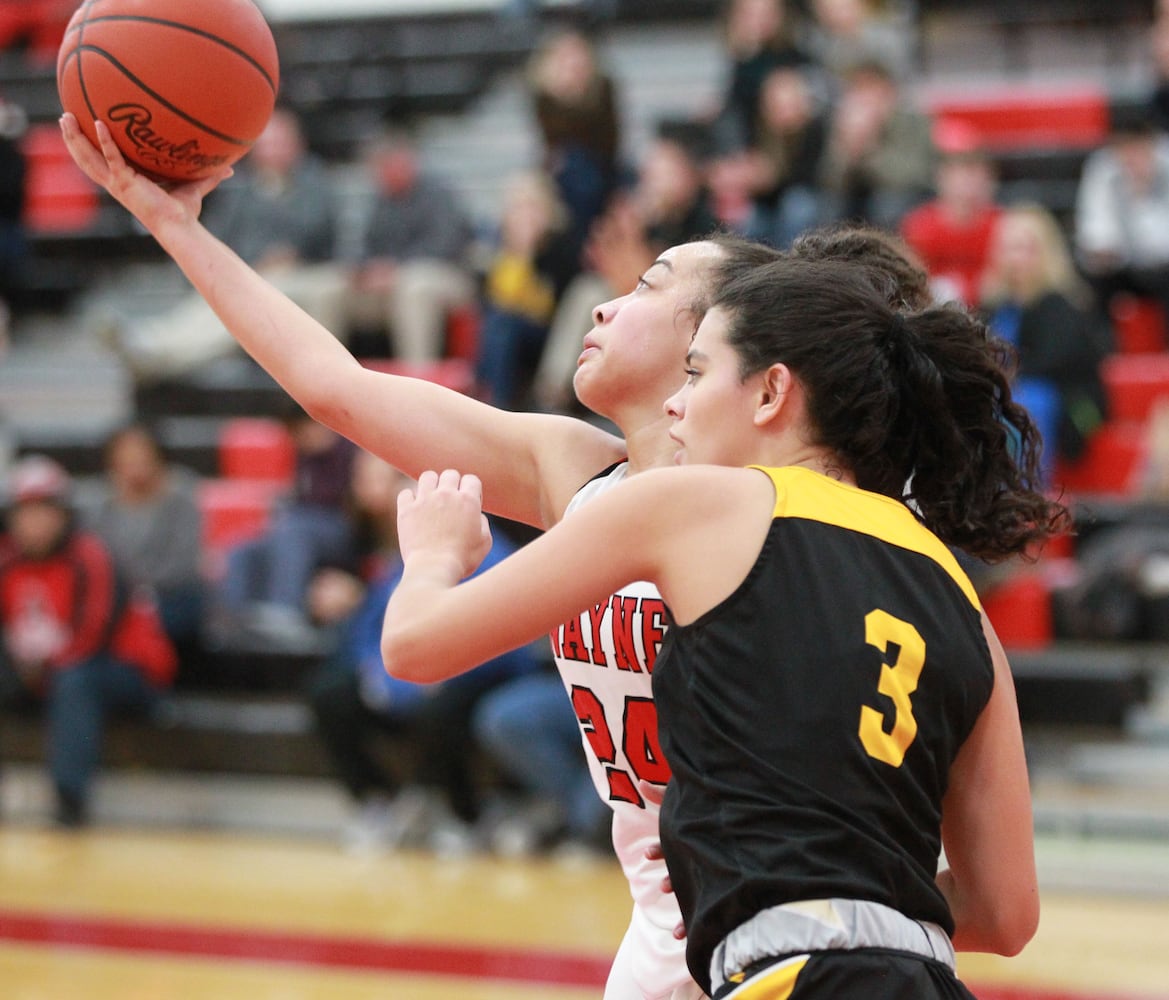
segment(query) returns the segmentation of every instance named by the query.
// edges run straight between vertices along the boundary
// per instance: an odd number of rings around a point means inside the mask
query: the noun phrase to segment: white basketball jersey
[[[670,773],[660,748],[651,684],[653,667],[666,629],[665,606],[655,585],[638,581],[619,590],[606,601],[555,629],[551,635],[553,656],[580,723],[585,753],[598,794],[613,808],[613,844],[629,884],[637,912],[627,935],[628,961],[644,997],[669,997],[675,988],[693,983],[685,965],[685,942],[674,939],[673,930],[681,918],[675,897],[660,890],[666,871],[664,861],[646,860],[645,849],[658,842],[658,811]],[[628,466],[623,463],[585,485],[568,505],[566,516],[587,501],[625,480]]]

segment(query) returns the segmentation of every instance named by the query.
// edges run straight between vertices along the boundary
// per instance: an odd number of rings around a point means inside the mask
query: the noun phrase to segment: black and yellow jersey
[[[940,816],[951,764],[991,694],[994,671],[974,589],[949,550],[899,501],[846,485],[804,468],[765,469],[777,491],[772,525],[752,570],[731,596],[689,626],[670,625],[653,678],[663,748],[674,773],[660,814],[662,842],[674,887],[687,922],[688,964],[697,981],[708,989],[712,950],[730,931],[764,908],[793,901],[841,897],[876,901],[953,932],[952,917],[934,882],[940,853]]]

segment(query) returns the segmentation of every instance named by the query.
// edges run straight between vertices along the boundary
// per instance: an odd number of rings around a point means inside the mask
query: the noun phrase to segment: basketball
[[[252,0],[85,0],[71,17],[57,57],[57,85],[62,107],[76,116],[83,132],[96,143],[95,118],[106,122],[127,162],[148,176],[167,181],[189,181],[205,177],[246,154],[271,117],[278,89],[279,63],[273,33]]]

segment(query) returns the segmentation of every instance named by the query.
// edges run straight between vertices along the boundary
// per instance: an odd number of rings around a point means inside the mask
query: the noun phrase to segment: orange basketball
[[[127,161],[142,172],[159,179],[184,181],[201,178],[245,155],[272,115],[278,88],[279,68],[275,39],[262,14],[251,0],[85,0],[70,20],[57,59],[57,87],[63,108],[75,114],[83,131],[95,142],[94,119],[105,121]]]

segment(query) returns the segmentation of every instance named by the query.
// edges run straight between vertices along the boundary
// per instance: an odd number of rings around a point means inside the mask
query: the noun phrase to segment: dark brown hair
[[[1041,437],[1027,412],[1012,399],[1009,381],[1010,348],[960,307],[933,307],[906,314],[896,309],[881,288],[889,277],[862,265],[834,260],[810,261],[790,256],[743,272],[715,289],[709,305],[729,312],[727,340],[738,355],[744,378],[779,361],[789,366],[804,388],[815,442],[831,450],[843,467],[851,471],[860,487],[908,502],[924,523],[945,542],[991,562],[1025,551],[1032,544],[1069,528],[1068,510],[1041,494],[1039,470]]]

